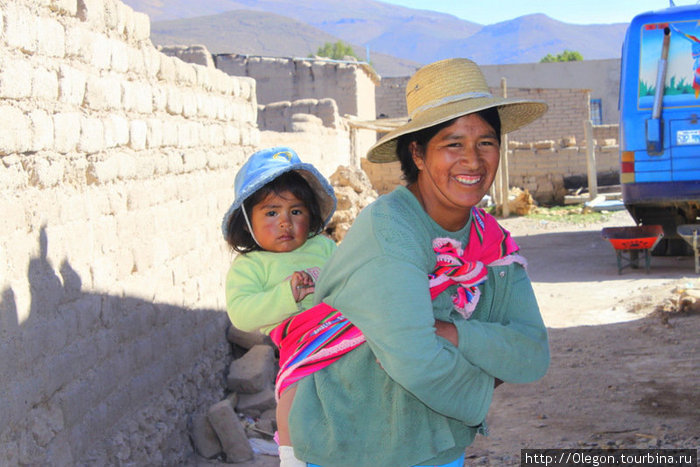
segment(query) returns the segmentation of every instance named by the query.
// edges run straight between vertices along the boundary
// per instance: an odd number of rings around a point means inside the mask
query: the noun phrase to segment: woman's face
[[[492,126],[477,114],[469,114],[459,118],[451,125],[442,129],[427,142],[424,155],[415,141],[410,146],[414,162],[419,170],[417,181],[409,188],[419,200],[428,214],[440,225],[447,230],[454,231],[464,227],[469,217],[470,209],[482,199],[493,182],[499,163],[500,151],[498,136]]]
[[[292,251],[304,244],[308,238],[310,221],[310,213],[305,204],[289,191],[284,191],[278,194],[272,192],[253,207],[251,215],[251,225],[256,238],[261,248],[267,251],[276,252],[287,252]]]

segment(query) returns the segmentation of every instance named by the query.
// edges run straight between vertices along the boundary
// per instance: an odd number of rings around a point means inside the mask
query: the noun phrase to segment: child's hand
[[[314,292],[315,286],[312,276],[303,271],[295,271],[292,276],[290,282],[294,299],[297,303],[304,299],[306,296]]]

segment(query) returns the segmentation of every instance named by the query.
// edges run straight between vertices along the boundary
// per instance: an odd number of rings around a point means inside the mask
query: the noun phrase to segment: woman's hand
[[[453,323],[445,322],[446,321],[435,320],[435,326],[437,335],[446,339],[450,342],[457,348],[459,344],[459,338],[457,330]]]
[[[304,271],[295,271],[292,275],[290,282],[294,300],[298,303],[308,295],[314,292],[315,286],[312,276]]]

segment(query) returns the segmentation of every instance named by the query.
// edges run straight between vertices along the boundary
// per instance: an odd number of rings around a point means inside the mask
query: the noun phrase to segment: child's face
[[[287,252],[292,251],[304,244],[308,238],[310,221],[310,214],[306,205],[289,191],[284,191],[279,194],[271,193],[252,208],[251,224],[256,238],[263,250],[274,252]]]

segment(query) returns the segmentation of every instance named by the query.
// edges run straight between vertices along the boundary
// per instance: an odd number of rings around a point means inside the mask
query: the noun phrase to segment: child
[[[318,235],[329,221],[336,207],[336,200],[332,187],[312,165],[302,163],[292,148],[276,147],[254,153],[235,176],[235,200],[224,217],[222,228],[226,240],[239,255],[235,258],[228,272],[226,283],[227,310],[232,323],[243,331],[259,331],[268,334],[285,320],[311,307],[315,281],[318,277],[321,268],[337,246],[326,236]],[[287,418],[296,387],[288,386],[279,396],[277,410],[280,462],[282,467],[307,465],[294,457],[288,430]]]

